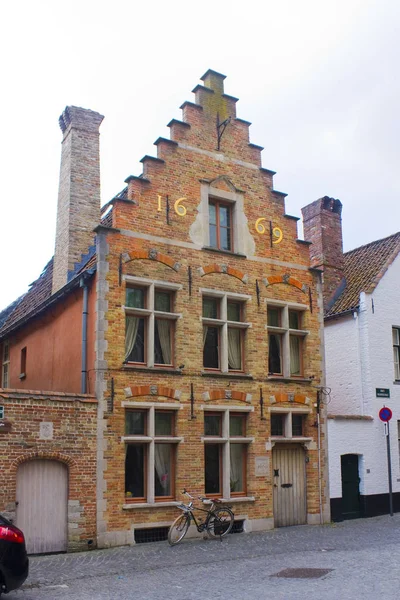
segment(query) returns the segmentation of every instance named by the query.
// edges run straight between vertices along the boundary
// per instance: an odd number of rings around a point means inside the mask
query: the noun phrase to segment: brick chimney
[[[52,293],[54,293],[66,284],[68,280],[68,273],[73,270],[74,264],[80,262],[82,254],[87,253],[94,240],[93,228],[100,223],[100,171],[99,148],[99,127],[104,117],[97,112],[73,106],[67,106],[59,119],[59,123],[63,134],[58,201]]]
[[[302,209],[304,232],[304,239],[311,242],[310,251],[311,266],[323,270],[323,287],[324,309],[329,306],[335,298],[339,286],[344,284],[344,265],[341,215],[342,205],[339,200],[325,196],[308,205]]]

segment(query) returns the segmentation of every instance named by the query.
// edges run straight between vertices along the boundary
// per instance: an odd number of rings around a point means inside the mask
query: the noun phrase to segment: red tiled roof
[[[344,275],[346,282],[346,286],[343,291],[333,304],[326,312],[325,317],[335,316],[353,309],[359,306],[359,298],[361,292],[371,293],[375,288],[392,262],[400,252],[400,232],[383,239],[375,241],[355,249],[344,254]]]

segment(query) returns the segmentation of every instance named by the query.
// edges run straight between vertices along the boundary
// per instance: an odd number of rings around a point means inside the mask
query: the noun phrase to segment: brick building
[[[224,75],[209,70],[194,89],[195,101],[182,104],[183,119],[170,121],[170,138],[156,139],[157,156],[144,156],[142,174],[126,178],[127,186],[100,211],[98,175],[98,130],[102,117],[94,112],[67,106],[60,121],[64,133],[55,256],[30,291],[3,314],[0,336],[3,356],[3,387],[25,387],[97,396],[97,544],[101,547],[135,542],[142,535],[160,531],[172,522],[183,486],[195,493],[222,497],[233,505],[236,520],[248,531],[302,523],[319,523],[329,519],[325,407],[317,401],[317,390],[323,383],[323,321],[320,270],[310,268],[309,244],[297,238],[297,218],[285,213],[285,194],[273,189],[273,172],[261,166],[261,147],[249,142],[249,122],[236,117],[237,99],[224,93]],[[35,348],[46,335],[54,341],[40,361],[40,373],[33,369]],[[20,311],[23,303],[34,308]]]

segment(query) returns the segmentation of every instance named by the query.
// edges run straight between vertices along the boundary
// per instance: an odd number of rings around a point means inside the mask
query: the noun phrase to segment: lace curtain
[[[161,349],[163,360],[163,364],[171,364],[171,324],[169,320],[156,319],[156,325],[158,332]]]
[[[155,444],[155,451],[154,455],[155,461],[155,467],[156,475],[160,483],[162,489],[165,496],[170,495],[170,482],[171,478],[170,469],[171,459],[170,461],[171,450],[171,446],[168,444]]]
[[[300,354],[300,339],[296,336],[290,336],[290,371],[291,375],[301,375]]]
[[[239,370],[242,368],[241,343],[241,330],[233,328],[228,328],[228,365],[229,369],[235,370]]]
[[[126,319],[125,347],[125,361],[128,359],[134,347],[136,340],[138,331],[139,323],[139,318],[130,316],[127,316]]]
[[[230,486],[231,492],[238,492],[243,491],[243,444],[230,444]]]

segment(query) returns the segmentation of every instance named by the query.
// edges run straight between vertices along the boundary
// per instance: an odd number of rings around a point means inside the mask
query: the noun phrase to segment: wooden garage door
[[[67,511],[68,489],[68,471],[66,465],[60,462],[51,460],[32,460],[20,465],[17,474],[17,503],[16,525],[21,528],[25,535],[28,553],[32,554],[65,551],[67,547]]]
[[[305,465],[305,455],[302,446],[292,445],[276,445],[273,449],[273,483],[274,521],[276,527],[304,524],[306,523],[306,488]]]

